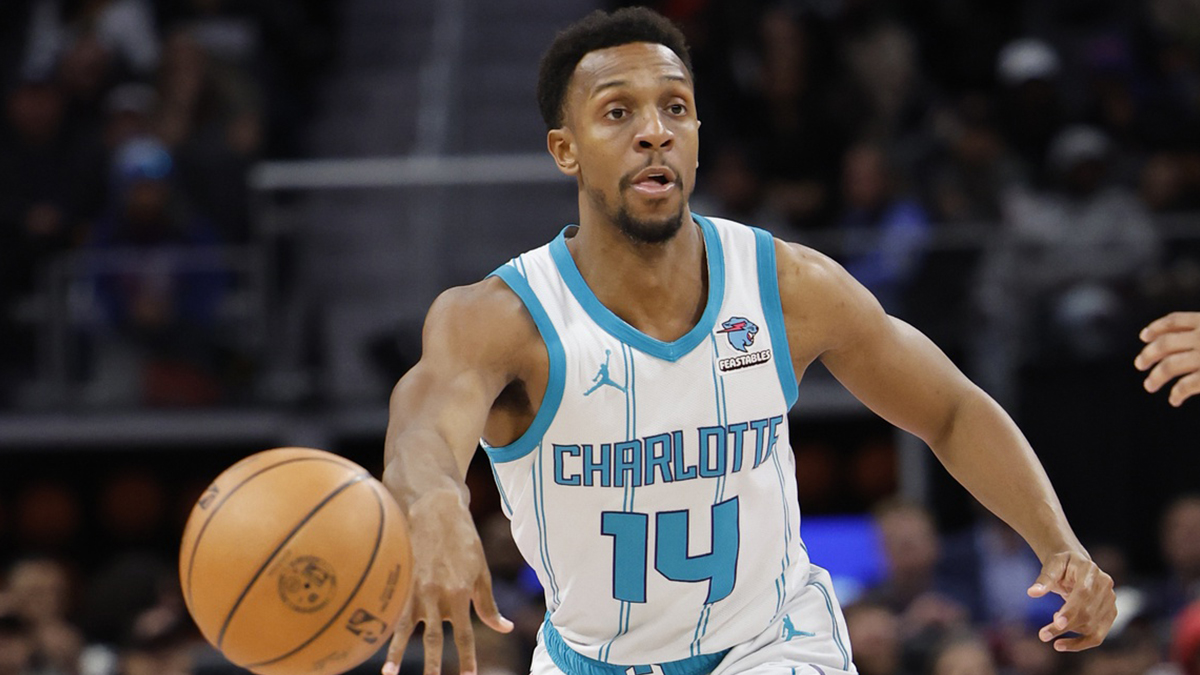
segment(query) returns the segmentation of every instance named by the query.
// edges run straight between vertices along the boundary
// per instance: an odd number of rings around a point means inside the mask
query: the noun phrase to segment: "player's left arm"
[[[789,339],[798,370],[817,357],[848,390],[881,417],[923,439],[950,473],[988,509],[1014,528],[1036,552],[1044,568],[1028,592],[1035,597],[1054,591],[1065,598],[1064,605],[1039,635],[1045,642],[1072,631],[1078,636],[1059,640],[1054,644],[1059,651],[1077,651],[1101,644],[1116,616],[1112,578],[1098,568],[1071,529],[1057,497],[1035,453],[1013,421],[997,403],[962,374],[935,344],[913,327],[885,313],[874,297],[835,262],[805,247],[776,242],[781,297]]]

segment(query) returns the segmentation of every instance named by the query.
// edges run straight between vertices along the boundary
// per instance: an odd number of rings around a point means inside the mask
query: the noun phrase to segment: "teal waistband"
[[[578,653],[569,648],[547,616],[542,627],[543,644],[555,665],[567,675],[707,675],[712,672],[729,651],[728,649],[717,653],[701,655],[665,663],[638,665],[620,665],[607,663],[593,659]]]

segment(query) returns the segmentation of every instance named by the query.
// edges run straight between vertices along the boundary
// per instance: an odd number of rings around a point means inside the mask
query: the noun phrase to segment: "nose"
[[[656,110],[647,116],[635,139],[640,150],[666,150],[673,146],[674,134],[664,123],[660,112]]]

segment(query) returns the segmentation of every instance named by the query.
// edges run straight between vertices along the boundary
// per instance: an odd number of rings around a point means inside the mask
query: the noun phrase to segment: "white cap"
[[[997,75],[1005,85],[1014,86],[1036,79],[1051,79],[1059,73],[1061,62],[1055,50],[1045,41],[1034,38],[1022,38],[1009,43],[1000,52],[997,59]]]

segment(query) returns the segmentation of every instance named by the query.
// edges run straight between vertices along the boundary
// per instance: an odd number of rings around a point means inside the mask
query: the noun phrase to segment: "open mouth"
[[[643,193],[657,195],[670,191],[675,186],[675,176],[673,171],[666,167],[660,166],[656,167],[648,167],[637,174],[631,182],[633,188]]]

